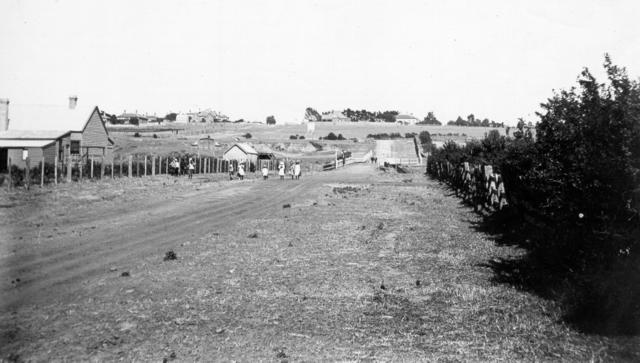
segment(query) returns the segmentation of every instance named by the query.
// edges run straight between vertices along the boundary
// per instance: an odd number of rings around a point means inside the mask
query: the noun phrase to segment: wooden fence
[[[500,174],[494,172],[491,165],[473,165],[466,162],[460,165],[456,166],[448,162],[429,162],[427,168],[430,174],[450,185],[455,190],[456,194],[462,197],[466,202],[471,203],[476,211],[483,209],[501,209],[507,204],[506,193],[504,183]]]
[[[170,166],[174,158],[170,156],[146,155],[128,155],[114,158],[111,162],[103,162],[90,158],[85,162],[61,163],[56,156],[53,164],[44,163],[44,159],[36,160],[29,158],[25,159],[25,168],[19,168],[12,165],[11,159],[8,160],[8,171],[3,180],[9,188],[22,185],[28,188],[34,185],[57,184],[63,182],[90,180],[142,177],[176,173],[175,169]],[[192,159],[195,167],[194,174],[228,173],[230,169],[237,173],[239,164],[244,164],[247,173],[253,172],[258,173],[263,163],[271,170],[276,170],[278,162],[277,160],[263,161],[257,165],[249,162],[240,163],[236,160],[231,161],[213,157],[201,156],[194,156]],[[178,170],[178,175],[184,175],[188,173],[188,163],[189,157],[185,156],[178,159],[180,166]]]

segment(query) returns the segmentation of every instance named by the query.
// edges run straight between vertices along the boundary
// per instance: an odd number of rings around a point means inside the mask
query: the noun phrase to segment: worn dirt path
[[[172,198],[138,202],[134,205],[125,203],[109,208],[98,206],[93,210],[79,214],[71,210],[63,217],[39,228],[38,235],[50,236],[44,243],[17,238],[33,234],[31,225],[5,226],[5,237],[12,238],[13,242],[5,242],[9,250],[16,251],[0,258],[0,274],[3,278],[0,284],[0,310],[10,310],[22,305],[54,300],[69,295],[114,266],[126,265],[148,255],[157,255],[187,239],[233,223],[240,219],[258,218],[271,213],[282,211],[284,205],[304,198],[307,192],[325,183],[332,182],[366,181],[370,174],[371,165],[358,165],[338,171],[318,174],[294,181],[290,180],[281,181],[273,178],[265,182],[260,180],[236,181],[220,189],[210,186],[179,194]],[[35,247],[20,251],[20,244],[35,243]]]

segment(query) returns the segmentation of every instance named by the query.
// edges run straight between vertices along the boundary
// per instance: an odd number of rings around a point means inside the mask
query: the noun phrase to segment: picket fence
[[[498,210],[503,208],[507,204],[506,192],[502,176],[498,173],[494,173],[492,165],[475,165],[465,162],[460,165],[456,166],[448,162],[429,162],[427,168],[432,175],[450,185],[459,196],[465,201],[473,205],[475,210],[488,209]]]

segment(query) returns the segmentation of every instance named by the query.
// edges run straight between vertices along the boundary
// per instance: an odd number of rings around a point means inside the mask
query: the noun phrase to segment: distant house
[[[178,123],[187,123],[191,122],[192,117],[188,114],[184,113],[179,113],[176,115],[176,119],[175,122]]]
[[[129,124],[140,125],[148,123],[149,120],[147,116],[142,115],[135,113],[127,113],[125,112],[117,116],[118,123],[123,124]]]
[[[351,122],[350,118],[346,117],[342,112],[334,110],[330,111],[322,114],[321,119],[322,121],[327,122],[341,123],[342,122]]]
[[[228,160],[235,160],[241,162],[248,161],[255,164],[258,159],[258,152],[250,145],[246,143],[236,143],[225,151],[223,155],[223,159]]]
[[[198,149],[203,150],[214,150],[215,148],[215,144],[214,139],[209,136],[201,138],[197,141],[197,143]]]
[[[100,111],[97,106],[83,107],[77,107],[77,97],[71,97],[68,107],[58,106],[22,105],[11,108],[9,115],[8,130],[0,131],[0,170],[5,170],[10,159],[13,165],[24,168],[26,156],[33,161],[34,167],[38,162],[53,163],[56,156],[61,163],[72,163],[85,162],[91,159],[108,162],[112,161],[113,140],[110,138]],[[41,125],[49,125],[58,131],[47,130]]]
[[[421,121],[413,115],[402,114],[398,114],[395,118],[396,123],[406,125],[414,125]]]

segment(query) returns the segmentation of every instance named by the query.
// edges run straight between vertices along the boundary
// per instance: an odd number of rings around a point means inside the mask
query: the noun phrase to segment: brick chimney
[[[2,98],[1,100],[0,98],[0,131],[4,131],[8,130],[9,122],[9,99]]]
[[[77,105],[78,97],[74,95],[70,96],[69,97],[69,109],[75,109]]]

